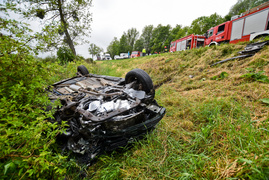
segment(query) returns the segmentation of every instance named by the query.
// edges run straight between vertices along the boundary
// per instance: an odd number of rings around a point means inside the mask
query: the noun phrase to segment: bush
[[[24,31],[20,31],[21,24],[15,21],[0,19],[5,21],[5,27],[0,25],[0,28],[11,33],[16,33],[16,37],[22,37],[18,39],[13,39],[14,36],[0,35],[0,82],[0,128],[0,149],[0,175],[1,179],[32,179],[43,178],[41,179],[63,178],[69,167],[73,167],[75,163],[67,161],[66,157],[61,155],[55,143],[56,135],[61,133],[60,128],[63,128],[64,124],[60,126],[57,124],[53,124],[47,121],[48,117],[52,117],[53,111],[45,111],[46,107],[50,104],[48,97],[44,90],[46,86],[47,80],[50,78],[48,69],[42,61],[38,61],[31,55],[31,48],[26,45],[25,41],[30,38],[25,35],[26,27],[24,27]]]
[[[72,53],[71,49],[70,49],[66,47],[60,47],[58,51],[57,52],[57,56],[60,61],[61,64],[65,64],[74,60],[76,56]]]
[[[85,59],[85,62],[90,63],[95,63],[92,58],[89,58]]]

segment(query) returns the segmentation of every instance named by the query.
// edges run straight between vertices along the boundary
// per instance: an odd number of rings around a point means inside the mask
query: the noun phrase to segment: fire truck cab
[[[240,41],[250,41],[258,37],[262,36],[269,35],[269,2],[265,3],[239,15],[233,16],[231,20],[214,27],[210,28],[205,34],[206,38],[205,42],[205,46],[208,45],[208,46],[215,45],[225,42],[234,43],[236,43]]]
[[[175,41],[171,42],[170,47],[170,52],[180,51],[190,49],[197,48],[205,46],[204,45],[205,36],[200,35],[196,35],[193,34],[186,36]]]
[[[213,45],[217,45],[222,42],[229,42],[229,30],[231,22],[232,21],[228,21],[226,22],[221,24],[215,27],[213,27],[207,31],[205,35],[206,39],[205,41],[205,45],[209,45],[209,46]]]

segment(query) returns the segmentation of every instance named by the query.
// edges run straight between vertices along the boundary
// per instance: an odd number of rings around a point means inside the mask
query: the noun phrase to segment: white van
[[[105,54],[103,58],[103,60],[112,60],[111,56],[109,55],[111,54]]]

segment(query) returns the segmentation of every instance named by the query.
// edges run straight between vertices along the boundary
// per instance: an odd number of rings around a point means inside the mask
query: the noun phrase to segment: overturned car
[[[120,147],[126,146],[130,142],[141,137],[145,134],[153,130],[158,122],[162,119],[165,113],[165,108],[158,105],[154,98],[155,93],[152,81],[148,74],[144,71],[140,69],[134,69],[127,73],[125,78],[90,74],[85,66],[82,65],[77,67],[77,76],[57,82],[48,88],[50,98],[52,102],[60,98],[62,106],[57,109],[54,117],[56,122],[66,121],[68,125],[67,129],[59,138],[64,147],[83,157],[85,163],[88,163],[98,155],[108,151],[112,151]]]

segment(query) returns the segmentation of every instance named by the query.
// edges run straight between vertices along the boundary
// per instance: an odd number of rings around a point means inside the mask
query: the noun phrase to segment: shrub
[[[46,179],[59,178],[63,178],[69,167],[71,167],[75,164],[67,161],[65,156],[61,155],[55,143],[55,137],[61,132],[58,124],[53,124],[47,121],[48,117],[52,117],[52,111],[44,111],[50,103],[44,90],[46,82],[49,77],[46,66],[41,61],[37,61],[31,54],[32,50],[26,43],[30,37],[26,34],[27,28],[17,21],[1,19],[6,23],[0,24],[0,28],[11,34],[16,34],[16,36],[0,35],[0,82],[0,133],[0,150],[0,175],[1,179],[34,179],[41,178]],[[11,37],[21,37],[16,40]],[[25,31],[20,31],[22,27]]]
[[[85,62],[90,63],[95,63],[92,58],[89,58],[85,59]]]
[[[57,52],[57,56],[60,61],[61,64],[65,64],[74,60],[76,56],[72,53],[71,49],[70,49],[66,47],[60,47],[58,51]]]

